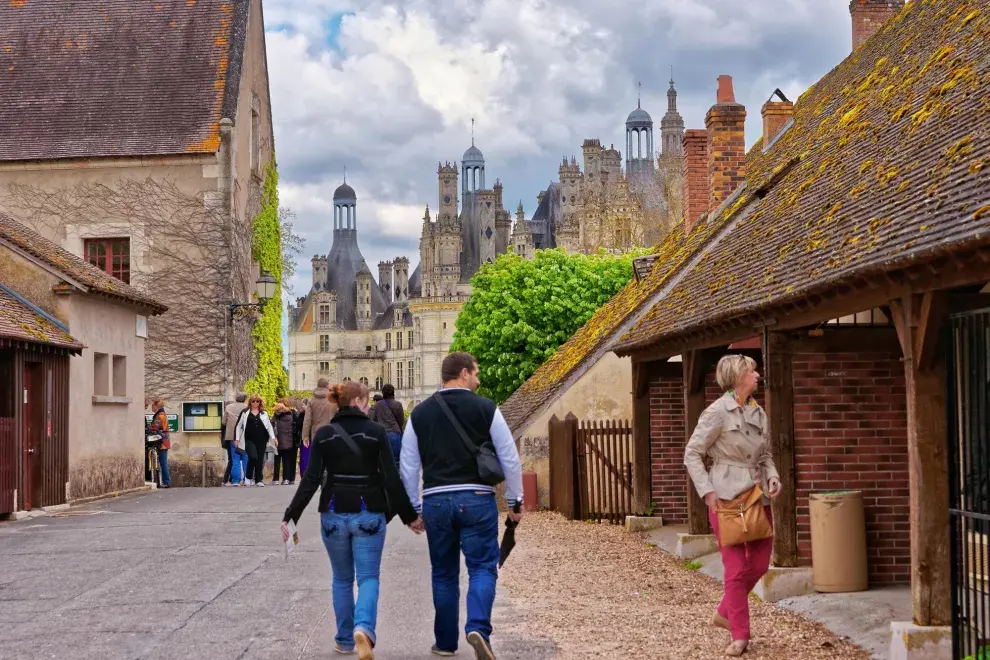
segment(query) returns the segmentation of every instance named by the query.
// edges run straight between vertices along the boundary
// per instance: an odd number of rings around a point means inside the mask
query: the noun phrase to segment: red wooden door
[[[45,382],[43,365],[39,363],[26,363],[24,374],[24,445],[23,468],[23,509],[30,510],[33,506],[42,504],[35,495],[42,485],[41,468],[42,464],[40,452],[43,445],[45,412],[44,386]]]

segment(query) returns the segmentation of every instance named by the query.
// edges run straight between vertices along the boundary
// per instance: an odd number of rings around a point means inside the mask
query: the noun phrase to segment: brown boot
[[[734,640],[725,650],[725,656],[737,657],[742,655],[747,651],[749,641],[745,640]]]

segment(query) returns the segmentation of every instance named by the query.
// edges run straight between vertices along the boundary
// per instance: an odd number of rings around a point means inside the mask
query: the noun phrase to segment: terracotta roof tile
[[[61,327],[46,316],[42,311],[27,303],[13,292],[0,284],[0,338],[31,343],[44,344],[79,350],[85,347],[72,337]]]
[[[160,155],[216,151],[219,144],[219,120],[230,114],[236,101],[250,0],[107,0],[80,2],[53,0],[0,3],[0,147],[0,160],[50,159],[78,157]]]
[[[106,296],[131,302],[154,314],[161,314],[168,309],[148,295],[142,293],[133,287],[97,268],[4,214],[0,212],[0,241],[7,241],[68,277]]]
[[[922,262],[937,253],[990,243],[990,87],[990,8],[985,0],[914,0],[870,40],[801,97],[795,107],[794,124],[765,155],[756,158],[748,168],[746,191],[726,216],[748,207],[750,212],[614,348],[623,353],[773,304],[795,299],[855,277]]]

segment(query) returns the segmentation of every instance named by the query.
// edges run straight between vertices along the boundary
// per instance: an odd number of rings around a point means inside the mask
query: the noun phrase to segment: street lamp
[[[257,302],[232,302],[225,303],[226,308],[225,315],[224,360],[224,404],[228,402],[228,382],[229,378],[228,369],[229,328],[232,326],[234,313],[238,308],[251,307],[261,308],[275,296],[278,283],[274,277],[268,272],[263,270],[255,283],[255,291]]]

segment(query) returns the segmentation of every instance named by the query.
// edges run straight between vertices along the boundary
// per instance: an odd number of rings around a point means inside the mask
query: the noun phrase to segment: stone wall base
[[[891,640],[889,654],[889,660],[950,660],[952,656],[952,636],[950,627],[942,627],[920,626],[910,622],[890,622]]]
[[[760,599],[766,602],[775,602],[787,598],[809,594],[813,592],[813,575],[811,567],[777,567],[771,566],[766,573],[757,584],[753,591]]]
[[[662,517],[626,516],[625,521],[626,530],[629,532],[645,532],[661,528],[663,525]]]
[[[685,560],[692,560],[718,551],[718,545],[714,534],[705,534],[703,535],[682,533],[678,535],[677,544],[673,554]]]

